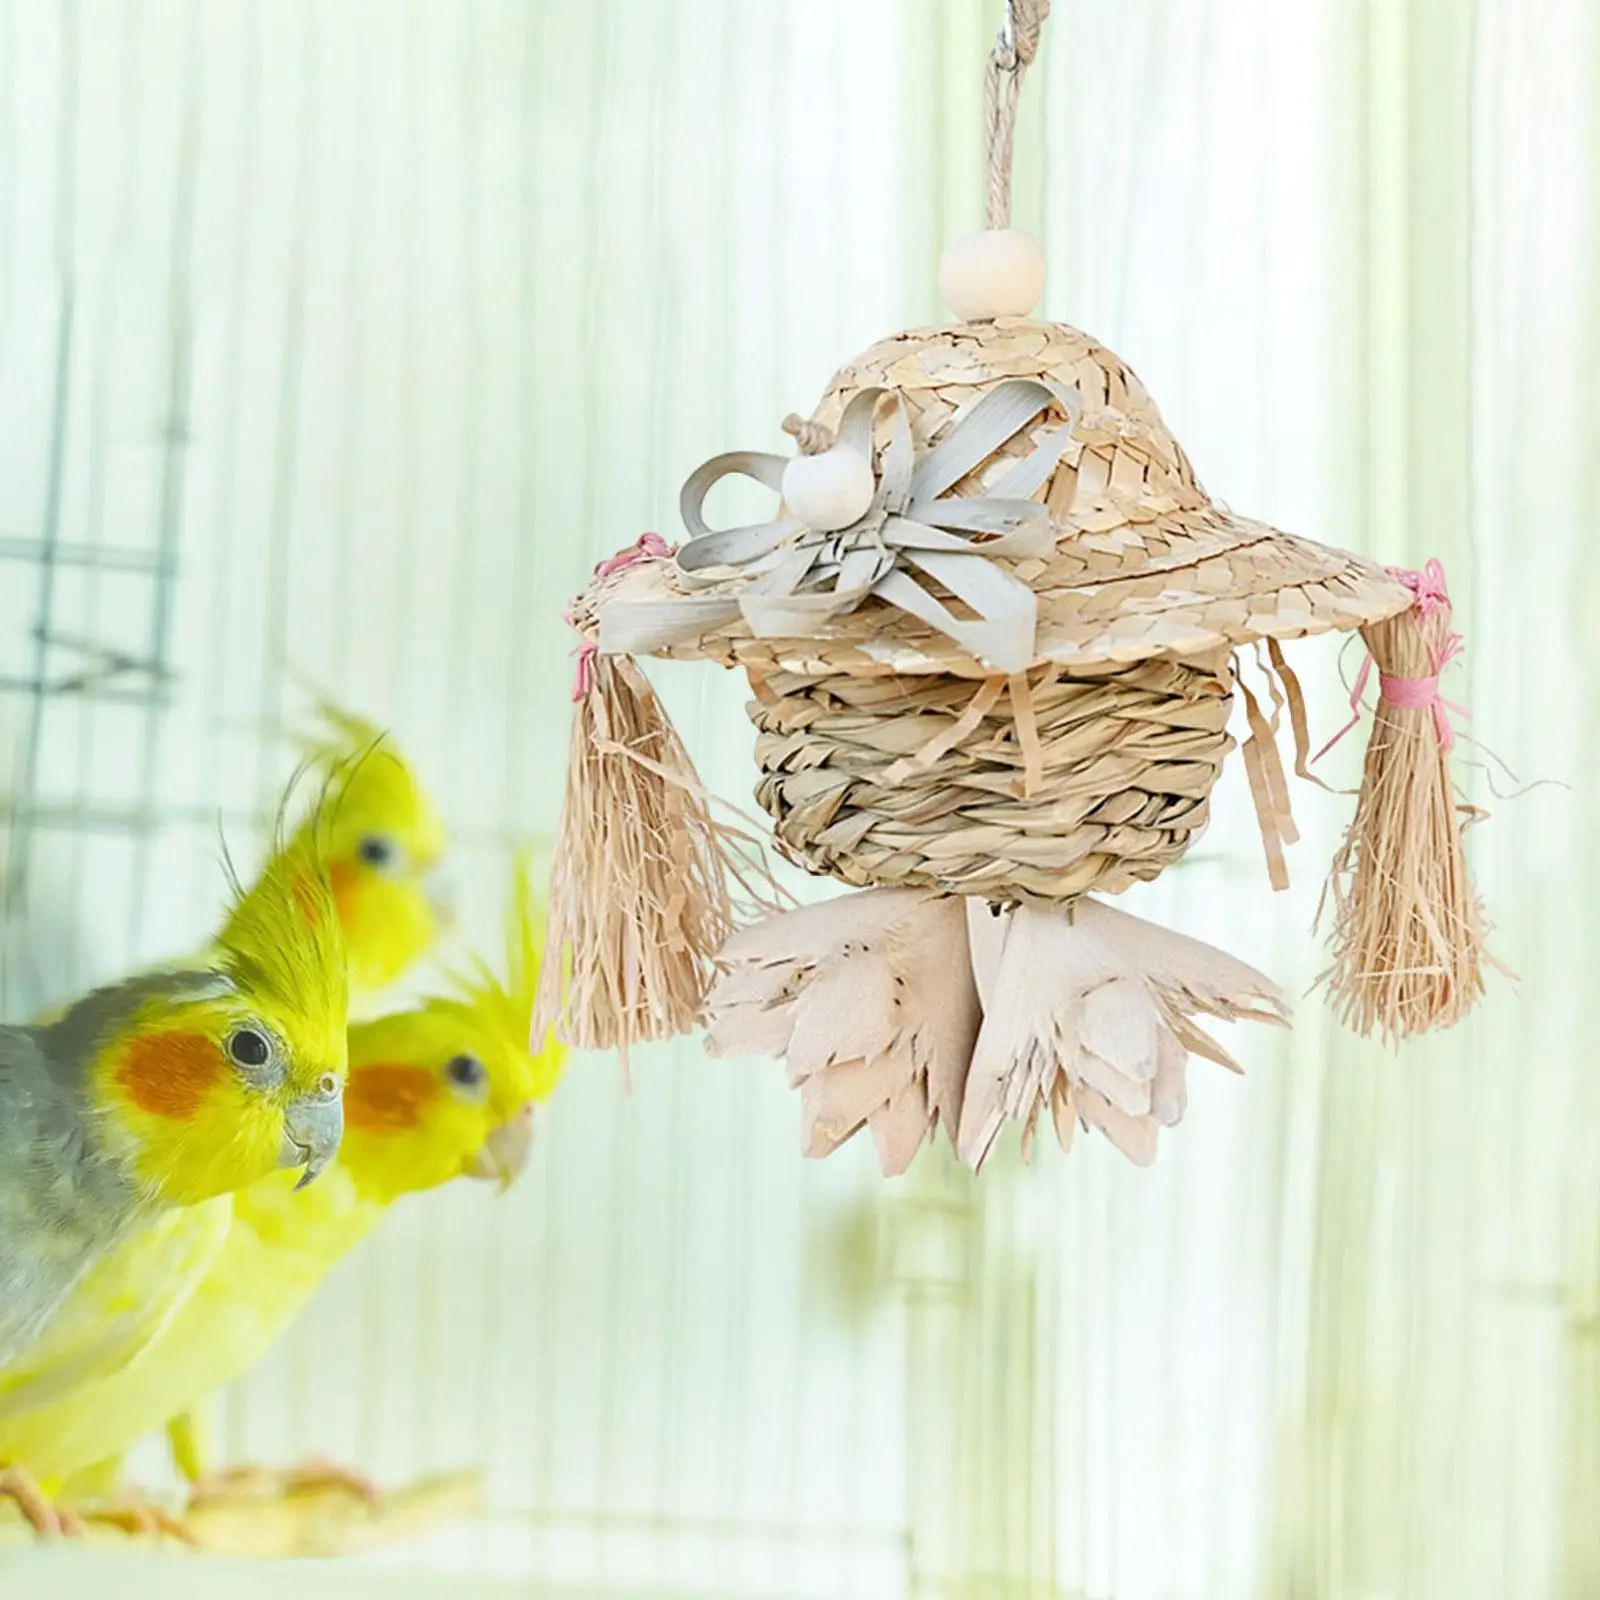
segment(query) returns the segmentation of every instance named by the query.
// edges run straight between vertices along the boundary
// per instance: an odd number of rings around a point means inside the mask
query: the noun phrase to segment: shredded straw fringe
[[[783,900],[765,869],[745,859],[754,837],[712,815],[714,799],[699,780],[685,747],[639,666],[629,657],[594,655],[589,659],[587,690],[574,716],[567,791],[552,870],[549,956],[541,971],[533,1030],[537,1039],[553,1024],[561,1040],[580,1050],[619,1050],[626,1078],[629,1045],[673,1037],[696,1027],[713,973],[712,958],[748,911],[776,908]]]
[[[1362,633],[1380,677],[1380,688],[1355,816],[1334,861],[1327,894],[1333,904],[1332,965],[1322,978],[1343,1021],[1362,1035],[1380,1034],[1391,1042],[1458,1022],[1482,997],[1486,928],[1481,905],[1469,878],[1462,840],[1463,827],[1476,813],[1458,800],[1451,778],[1449,707],[1438,694],[1438,674],[1459,647],[1442,573],[1433,562],[1424,574],[1397,574],[1419,594],[1416,608],[1363,628]],[[1364,669],[1353,698],[1357,703],[1369,669]]]

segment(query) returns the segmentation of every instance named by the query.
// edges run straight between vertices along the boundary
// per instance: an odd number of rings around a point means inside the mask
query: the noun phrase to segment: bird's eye
[[[380,871],[390,869],[397,863],[398,851],[394,841],[383,835],[370,835],[361,839],[358,848],[359,860]]]
[[[232,1060],[241,1066],[254,1068],[265,1065],[271,1057],[271,1047],[267,1038],[260,1032],[251,1028],[242,1028],[235,1031],[227,1040],[227,1050]]]
[[[460,1087],[474,1089],[481,1087],[487,1079],[487,1073],[483,1063],[473,1055],[463,1054],[454,1057],[447,1063],[446,1072],[451,1081]]]

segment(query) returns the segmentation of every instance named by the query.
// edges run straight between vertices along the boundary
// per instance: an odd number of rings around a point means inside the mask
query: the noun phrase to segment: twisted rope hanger
[[[997,229],[1009,228],[1011,215],[1011,184],[1016,113],[1022,79],[1037,55],[1042,27],[1050,12],[1051,0],[1007,0],[1005,17],[988,62],[985,85],[987,196],[987,228]]]

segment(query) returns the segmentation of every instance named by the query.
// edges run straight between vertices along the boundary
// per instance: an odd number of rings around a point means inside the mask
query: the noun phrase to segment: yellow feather
[[[0,1373],[0,1442],[7,1418],[43,1406],[102,1375],[124,1367],[163,1331],[215,1259],[227,1235],[232,1212],[232,1196],[225,1195],[196,1206],[174,1209],[143,1229],[134,1248],[120,1248],[102,1262],[56,1316],[43,1337],[20,1359]]]
[[[547,925],[546,908],[535,888],[530,855],[522,850],[515,858],[504,957],[505,977],[503,981],[479,958],[474,957],[465,969],[448,972],[457,1003],[486,1027],[493,1028],[508,1050],[527,1051]],[[528,1098],[543,1100],[552,1093],[566,1061],[566,1048],[557,1042],[552,1029],[532,1052],[536,1077]]]
[[[409,763],[403,758],[391,734],[357,714],[323,698],[316,708],[322,727],[298,741],[305,758],[330,781],[329,810],[333,832],[375,828],[402,836],[410,851],[427,865],[440,858],[447,840],[442,820]]]
[[[349,1002],[345,939],[332,892],[319,812],[272,854],[255,883],[246,891],[235,884],[235,900],[215,941],[214,954],[234,982],[276,1020],[294,1018],[291,1034],[305,1039],[312,1055],[343,1034]]]
[[[297,740],[310,768],[322,776],[326,792],[319,814],[301,827],[319,826],[345,933],[352,994],[362,1006],[398,980],[437,940],[452,916],[438,874],[447,843],[444,826],[429,796],[390,735],[358,715],[322,697],[317,704],[318,727]]]

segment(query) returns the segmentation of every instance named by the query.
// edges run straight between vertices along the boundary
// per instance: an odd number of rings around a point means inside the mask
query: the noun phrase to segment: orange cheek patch
[[[353,914],[358,885],[358,871],[352,863],[340,861],[331,864],[328,871],[335,906],[341,925],[348,927]]]
[[[370,1132],[395,1132],[418,1127],[424,1109],[438,1091],[434,1075],[426,1069],[402,1062],[383,1062],[352,1068],[347,1081],[344,1097],[345,1122],[348,1127]]]
[[[116,1081],[133,1105],[146,1112],[173,1120],[191,1120],[227,1073],[227,1067],[217,1043],[200,1033],[170,1031],[137,1036],[128,1048],[116,1072]]]

